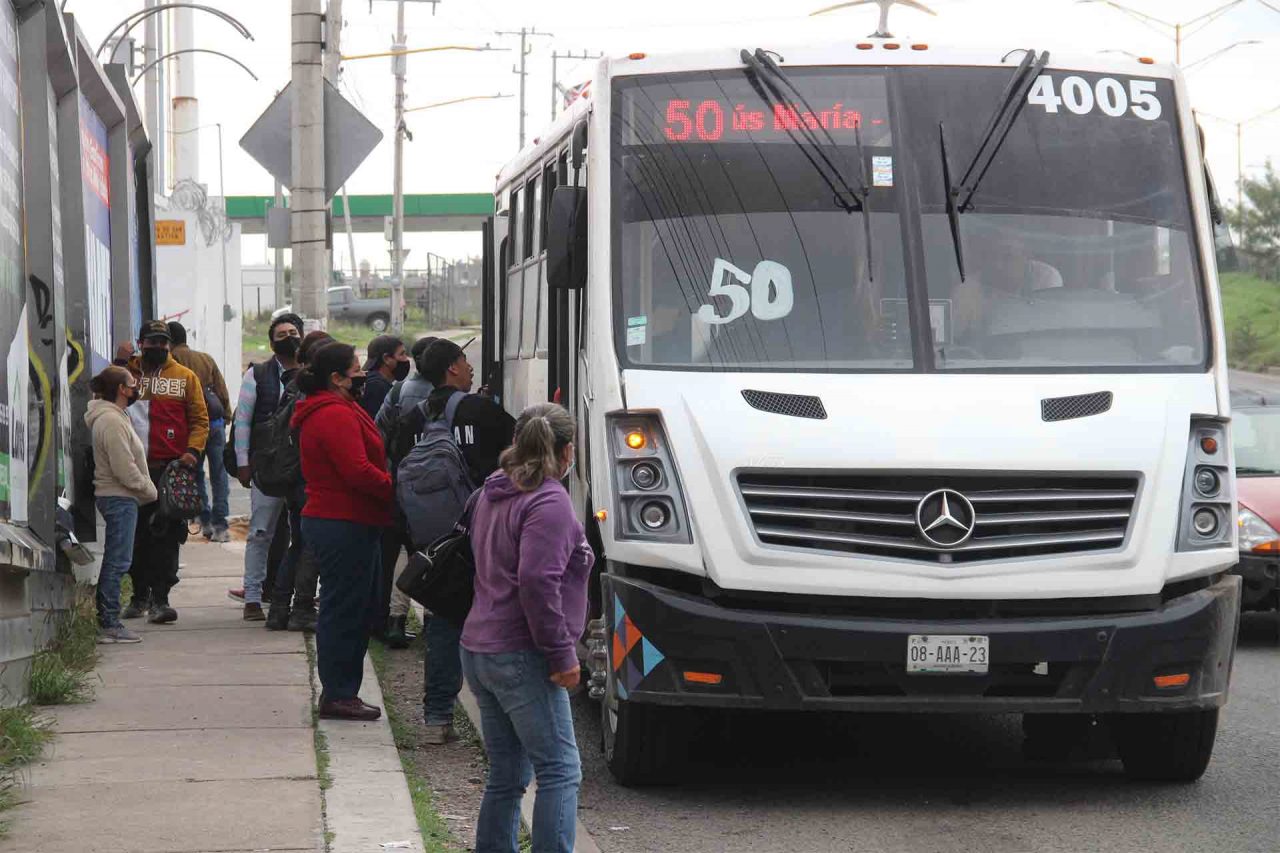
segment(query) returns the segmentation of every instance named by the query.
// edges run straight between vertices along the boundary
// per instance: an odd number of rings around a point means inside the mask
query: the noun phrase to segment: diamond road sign
[[[324,113],[325,121],[325,197],[332,197],[383,138],[383,133],[366,118],[329,83],[325,81]],[[280,93],[239,142],[241,147],[287,188],[292,186],[291,110],[292,106],[292,86],[291,82]]]

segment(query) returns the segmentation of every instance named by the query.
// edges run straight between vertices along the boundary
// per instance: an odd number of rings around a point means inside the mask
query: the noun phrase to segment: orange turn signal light
[[[1200,440],[1200,446],[1202,451],[1208,455],[1215,455],[1219,448],[1219,444],[1216,438],[1212,436],[1203,436]]]
[[[1150,57],[1139,57],[1138,61],[1142,64],[1149,65],[1155,64],[1155,60]]]
[[[632,430],[627,433],[625,440],[628,447],[633,450],[642,450],[647,444],[647,439],[644,433],[638,430]]]
[[[628,55],[629,60],[642,60],[646,58],[647,54],[643,52],[633,52]]]
[[[597,521],[601,523],[606,522],[608,518],[608,514],[607,510],[602,509],[595,512],[594,516]]]
[[[897,43],[886,43],[882,46],[887,50],[897,50],[902,46]]]
[[[1175,674],[1161,675],[1154,677],[1154,683],[1157,688],[1164,689],[1184,687],[1189,684],[1190,678],[1190,673],[1179,673]]]
[[[1258,553],[1273,554],[1280,553],[1280,540],[1272,540],[1259,544],[1251,549],[1251,553]]]
[[[693,684],[711,685],[712,686],[721,684],[723,680],[722,674],[691,671],[685,671],[682,676],[686,682]]]
[[[924,51],[929,49],[929,46],[926,44],[919,43],[911,45],[911,49],[917,51]]]
[[[855,45],[858,50],[870,50],[875,46],[871,43],[866,42],[862,42]]]

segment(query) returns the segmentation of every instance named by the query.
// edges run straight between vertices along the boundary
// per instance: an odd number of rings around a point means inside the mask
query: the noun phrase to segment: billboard
[[[13,521],[25,522],[27,518],[27,437],[29,370],[25,305],[25,264],[22,235],[22,137],[15,14],[11,3],[0,3],[0,343],[6,356],[6,368],[0,393],[0,469],[0,514]]]
[[[85,242],[89,322],[88,336],[90,375],[95,375],[111,363],[114,349],[111,338],[113,323],[111,280],[110,170],[107,128],[82,92],[80,103],[81,166],[83,186]]]

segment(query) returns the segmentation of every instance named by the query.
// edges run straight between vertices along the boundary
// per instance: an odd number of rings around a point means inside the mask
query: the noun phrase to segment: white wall
[[[162,319],[179,321],[187,328],[190,347],[208,353],[215,358],[224,374],[233,403],[238,395],[242,360],[242,306],[240,228],[238,224],[232,226],[233,232],[224,244],[214,235],[211,245],[206,241],[197,213],[173,209],[156,213],[157,219],[180,219],[186,222],[186,243],[181,246],[156,245],[158,305]],[[230,321],[224,321],[224,304],[230,304],[234,315]]]

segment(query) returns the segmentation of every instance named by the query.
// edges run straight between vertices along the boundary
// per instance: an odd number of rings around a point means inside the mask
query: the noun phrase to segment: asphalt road
[[[1222,716],[1214,759],[1199,784],[1174,786],[1129,782],[1103,736],[1069,760],[1051,763],[1024,758],[1019,717],[869,716],[728,716],[718,721],[692,751],[686,780],[676,786],[627,790],[614,783],[602,761],[598,706],[581,695],[574,703],[584,774],[580,816],[602,851],[700,851],[910,853],[1078,853],[1082,851],[1213,851],[1217,853],[1277,853],[1280,839],[1280,619],[1273,614],[1246,614],[1242,624],[1230,701]]]
[[[1262,374],[1249,373],[1244,371],[1232,370],[1229,374],[1229,385],[1231,390],[1275,396],[1280,401],[1280,375]]]

